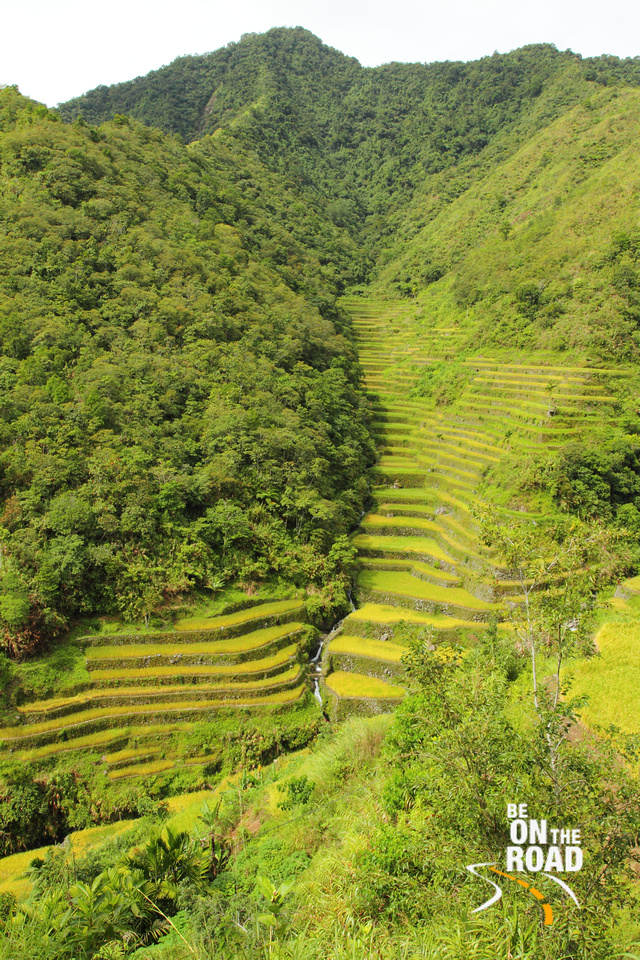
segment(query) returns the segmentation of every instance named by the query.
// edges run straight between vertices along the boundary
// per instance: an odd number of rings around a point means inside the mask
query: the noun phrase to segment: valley
[[[48,109],[7,86],[0,95],[0,960],[355,960],[496,960],[609,960],[638,953],[640,546],[640,185],[636,160],[640,113],[638,58],[590,57],[538,43],[469,63],[361,65],[298,27],[274,29]],[[484,882],[467,867],[500,863],[510,834],[505,811],[516,802],[583,831],[585,868],[570,877],[574,900],[535,876],[550,912],[512,883],[491,910],[478,912]]]

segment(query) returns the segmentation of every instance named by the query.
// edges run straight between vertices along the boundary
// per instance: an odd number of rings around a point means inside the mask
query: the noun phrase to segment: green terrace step
[[[183,620],[177,624],[175,631],[147,631],[135,634],[101,634],[84,637],[80,642],[90,648],[103,646],[153,644],[165,643],[186,644],[196,641],[214,640],[237,637],[254,630],[258,627],[268,627],[292,622],[300,619],[305,610],[304,603],[298,600],[287,600],[262,604],[231,614],[207,618]]]
[[[118,780],[138,776],[151,776],[174,768],[177,764],[172,760],[160,760],[162,759],[131,766],[118,770],[109,770],[108,775],[109,780]]]
[[[378,502],[375,514],[386,519],[394,519],[413,518],[430,520],[435,526],[435,530],[443,526],[451,534],[456,533],[453,539],[458,541],[461,547],[465,543],[477,545],[477,536],[474,530],[470,530],[458,521],[449,513],[436,513],[435,510],[442,509],[435,506],[433,502],[428,506],[415,503]]]
[[[410,455],[405,456],[381,456],[379,463],[379,468],[394,469],[408,469],[412,470],[419,469],[420,465],[416,458]]]
[[[390,483],[396,483],[405,488],[409,488],[422,489],[424,482],[424,471],[418,468],[410,469],[398,469],[392,470],[373,467],[371,472],[373,482],[378,485],[385,486]]]
[[[433,438],[429,440],[418,437],[412,441],[413,447],[419,455],[432,454],[439,457],[448,462],[461,463],[468,463],[472,466],[482,467],[500,462],[499,458],[479,450],[472,450],[460,445],[456,446]]]
[[[367,712],[363,709],[368,701],[371,706],[371,713],[383,712],[389,709],[406,695],[406,689],[396,684],[392,684],[379,679],[360,674],[343,671],[335,671],[323,680],[330,697],[342,700],[358,701],[361,708],[358,712]],[[348,711],[340,710],[340,704],[333,704],[331,710],[332,719],[339,720],[348,716]]]
[[[358,577],[358,596],[364,599],[394,605],[404,605],[415,609],[433,612],[442,612],[454,617],[476,619],[478,614],[482,614],[481,619],[486,619],[491,613],[500,614],[504,611],[502,605],[485,601],[474,596],[463,588],[453,586],[441,587],[415,577],[405,572],[369,570],[362,570]]]
[[[436,503],[434,498],[430,498],[426,505],[416,501],[409,501],[401,500],[397,503],[395,498],[386,500],[376,497],[376,510],[370,512],[386,517],[421,517],[433,521],[435,516]]]
[[[70,741],[61,741],[53,742],[41,747],[34,747],[17,752],[18,758],[26,761],[54,759],[60,755],[73,751],[84,751],[88,753],[98,753],[107,748],[114,750],[119,747],[124,747],[132,740],[154,735],[154,731],[162,734],[163,739],[173,734],[189,730],[193,724],[177,724],[173,726],[165,723],[161,726],[127,727],[115,729],[107,729],[76,738]],[[0,748],[5,747],[9,744],[0,742]],[[9,741],[10,745],[15,741]],[[13,755],[17,753],[12,750]]]
[[[514,405],[514,398],[504,396],[498,393],[489,394],[480,390],[476,391],[468,390],[457,400],[457,406],[463,408],[467,406],[480,404],[495,410],[511,411],[515,414],[527,413],[529,415],[535,415],[538,419],[542,416],[550,416],[548,402],[541,398],[540,402],[535,400],[525,399]],[[583,412],[574,406],[569,407],[565,402],[561,409],[564,416],[569,415],[574,416]],[[559,408],[555,404],[556,411]]]
[[[528,386],[521,389],[511,386],[495,384],[496,392],[508,399],[519,398],[525,398],[535,400],[539,400],[541,405],[551,402],[552,405],[560,402],[567,403],[572,402],[584,404],[593,403],[609,403],[616,402],[616,398],[609,395],[559,392],[555,391],[551,394]],[[487,388],[487,382],[475,378],[472,384],[481,383],[483,393]]]
[[[478,400],[464,399],[458,401],[458,414],[477,418],[481,413],[484,418],[499,419],[503,426],[506,418],[525,422],[531,420],[541,422],[547,419],[551,419],[546,406],[522,405],[518,407],[508,406],[498,399],[493,401],[486,397],[484,402]],[[564,408],[553,415],[555,420],[574,420],[578,418],[583,422],[596,419],[578,410]]]
[[[481,471],[474,471],[442,462],[429,461],[417,454],[414,458],[405,457],[405,458],[381,455],[377,469],[391,471],[402,469],[414,470],[419,469],[431,472],[439,472],[451,477],[459,483],[473,490],[478,480]]]
[[[626,370],[622,367],[618,369],[600,368],[593,366],[561,366],[538,364],[531,365],[504,363],[498,360],[472,358],[463,361],[464,365],[470,366],[490,368],[507,371],[512,370],[516,372],[524,371],[543,376],[555,372],[559,376],[564,377],[572,374],[589,377],[598,376],[623,376],[631,374],[631,370]]]
[[[104,754],[101,759],[111,767],[118,768],[124,765],[150,758],[157,756],[160,751],[160,747],[152,749],[148,746],[134,748],[125,748],[115,752]]]
[[[433,479],[440,479],[430,475],[425,482],[424,489],[424,493],[433,497],[439,504],[447,506],[459,511],[464,515],[468,515],[470,511],[470,505],[461,498],[457,490],[458,496],[454,496],[450,491],[445,491],[439,486],[432,486]]]
[[[432,614],[406,607],[369,601],[350,614],[343,623],[343,629],[350,634],[368,636],[372,635],[379,639],[393,637],[394,628],[404,625],[421,628],[432,627],[439,639],[451,640],[452,636],[463,630],[475,631],[486,628],[489,624],[471,620],[447,616],[443,614]],[[504,625],[498,624],[498,630],[504,629]]]
[[[459,586],[461,582],[459,577],[445,570],[436,568],[420,561],[398,560],[390,560],[382,558],[362,558],[359,563],[359,567],[363,569],[408,571],[417,577],[445,587],[450,586]]]
[[[363,697],[368,700],[384,700],[388,699],[401,700],[406,694],[405,688],[380,680],[376,677],[368,677],[358,673],[348,673],[342,670],[337,670],[326,677],[324,682],[333,693],[340,697],[354,697],[359,698]]]
[[[40,722],[0,729],[0,740],[11,746],[40,745],[56,741],[63,730],[68,738],[103,730],[115,726],[127,726],[132,720],[137,724],[169,723],[195,721],[216,715],[221,710],[236,710],[242,708],[272,708],[280,705],[294,703],[302,697],[307,689],[306,682],[298,686],[257,697],[247,696],[233,700],[217,699],[197,702],[186,700],[176,703],[140,707],[122,706],[91,709],[74,714],[72,723],[66,722],[68,718],[55,718]]]
[[[27,724],[68,717],[89,710],[133,707],[138,712],[153,711],[156,706],[170,705],[175,702],[192,704],[192,701],[254,697],[266,695],[298,685],[302,676],[302,667],[298,663],[274,678],[268,678],[250,683],[208,683],[191,686],[184,684],[160,687],[122,687],[114,689],[94,690],[69,698],[35,702],[19,708],[19,712]]]
[[[181,677],[183,682],[206,682],[217,678],[226,677],[240,683],[246,683],[276,675],[286,669],[297,658],[299,646],[295,643],[286,646],[269,657],[237,663],[216,666],[186,665],[181,661],[170,666],[141,667],[137,662],[134,667],[122,668],[111,668],[91,670],[91,681],[94,688],[116,687],[124,684],[145,686],[152,684],[162,685],[175,683],[177,677]]]
[[[589,383],[593,380],[593,375],[590,371],[573,372],[568,368],[566,372],[553,372],[553,368],[548,368],[546,372],[540,369],[536,370],[524,367],[515,368],[501,365],[492,367],[479,363],[475,364],[468,360],[463,364],[468,367],[475,367],[479,375],[488,379],[498,379],[505,382],[518,381],[516,382],[530,381],[544,384],[553,383],[563,384],[568,383],[582,384]]]
[[[377,486],[372,489],[372,498],[378,507],[383,503],[425,505],[425,509],[430,504],[434,509],[437,502],[437,497],[433,492],[421,489],[414,488],[386,486]]]
[[[407,647],[392,642],[379,640],[341,633],[330,642],[329,649],[334,654],[349,654],[397,663],[401,661],[402,656],[408,651]]]
[[[364,557],[372,557],[410,559],[418,559],[431,564],[437,561],[446,569],[452,572],[456,571],[456,560],[449,556],[434,539],[425,537],[395,536],[378,536],[366,534],[358,534],[352,538],[352,542]]]
[[[460,543],[453,535],[452,531],[443,529],[436,521],[423,518],[412,518],[383,516],[379,514],[368,514],[361,520],[361,528],[367,534],[395,537],[399,536],[418,537],[424,536],[425,532],[435,535],[443,541],[444,549],[450,552],[453,556],[457,554],[466,557],[472,556],[478,559],[485,559],[479,551],[478,542],[466,543]],[[469,534],[464,531],[463,536],[469,540]]]
[[[388,682],[398,681],[402,682],[405,678],[405,668],[400,658],[407,652],[405,647],[377,640],[340,634],[331,641],[329,647],[323,652],[322,665],[323,674],[327,677],[333,672],[347,672],[366,676]]]
[[[388,486],[377,486],[372,488],[372,496],[379,512],[383,503],[395,505],[404,504],[417,504],[432,505],[435,510],[438,504],[445,504],[468,513],[469,508],[467,504],[438,489],[425,486],[424,488],[396,487]],[[429,482],[429,477],[425,477],[425,483]]]
[[[560,392],[566,391],[570,397],[574,397],[577,390],[582,395],[587,397],[596,396],[602,396],[605,389],[602,385],[592,384],[582,378],[571,381],[559,378],[542,378],[489,375],[473,377],[472,383],[485,385],[508,391],[519,390],[523,392],[529,392],[534,391],[542,396],[556,396]]]
[[[403,451],[412,445],[416,435],[415,431],[409,433],[405,433],[398,431],[377,431],[372,429],[372,433],[379,447],[383,447],[390,452],[398,450]]]
[[[477,453],[491,457],[495,454],[501,457],[504,453],[504,449],[499,447],[485,439],[481,439],[481,434],[466,430],[462,427],[451,427],[440,424],[436,426],[428,424],[418,429],[417,438],[421,438],[423,433],[427,433],[432,438],[432,442],[455,446],[471,454]],[[496,440],[494,436],[489,435],[491,440]]]
[[[197,642],[173,642],[173,635],[163,643],[146,643],[89,648],[86,652],[87,667],[90,671],[111,669],[117,666],[136,668],[171,666],[175,668],[190,665],[226,665],[261,659],[268,653],[274,653],[295,639],[302,638],[305,625],[293,622],[274,627],[265,628],[235,637]]]

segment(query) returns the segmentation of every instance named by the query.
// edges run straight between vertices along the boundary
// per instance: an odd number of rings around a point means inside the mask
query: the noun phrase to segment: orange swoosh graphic
[[[544,925],[552,925],[553,921],[553,912],[551,906],[545,902],[545,895],[520,878],[514,876],[503,872],[491,865],[489,869],[493,872],[501,876],[516,882],[531,893],[537,900],[542,901],[540,905],[542,906],[544,913]]]

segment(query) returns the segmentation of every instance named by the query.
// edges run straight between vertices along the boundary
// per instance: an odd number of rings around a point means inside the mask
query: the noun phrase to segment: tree
[[[531,658],[532,698],[539,731],[546,745],[548,767],[558,804],[562,788],[560,749],[576,719],[577,701],[565,698],[570,686],[562,679],[562,667],[573,654],[589,652],[596,601],[600,590],[616,576],[621,566],[619,534],[598,524],[588,525],[577,520],[556,520],[545,525],[529,521],[502,523],[496,513],[487,508],[478,513],[481,540],[488,546],[497,549],[519,587],[519,595],[510,602],[510,619],[522,651]],[[556,664],[553,678],[542,679],[540,669],[542,655]]]

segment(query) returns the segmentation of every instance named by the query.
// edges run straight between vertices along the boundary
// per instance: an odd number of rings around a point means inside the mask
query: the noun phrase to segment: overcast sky
[[[0,0],[0,84],[17,84],[24,94],[53,106],[98,85],[127,80],[168,63],[182,54],[210,52],[250,32],[262,32],[274,26],[304,26],[328,44],[370,66],[391,61],[469,60],[536,42],[552,42],[561,50],[569,48],[585,56],[608,53],[623,57],[640,55],[640,3],[636,0],[463,0],[359,0],[310,0],[306,3],[289,0],[171,0],[110,0],[104,4],[87,0],[31,0],[24,4]]]

